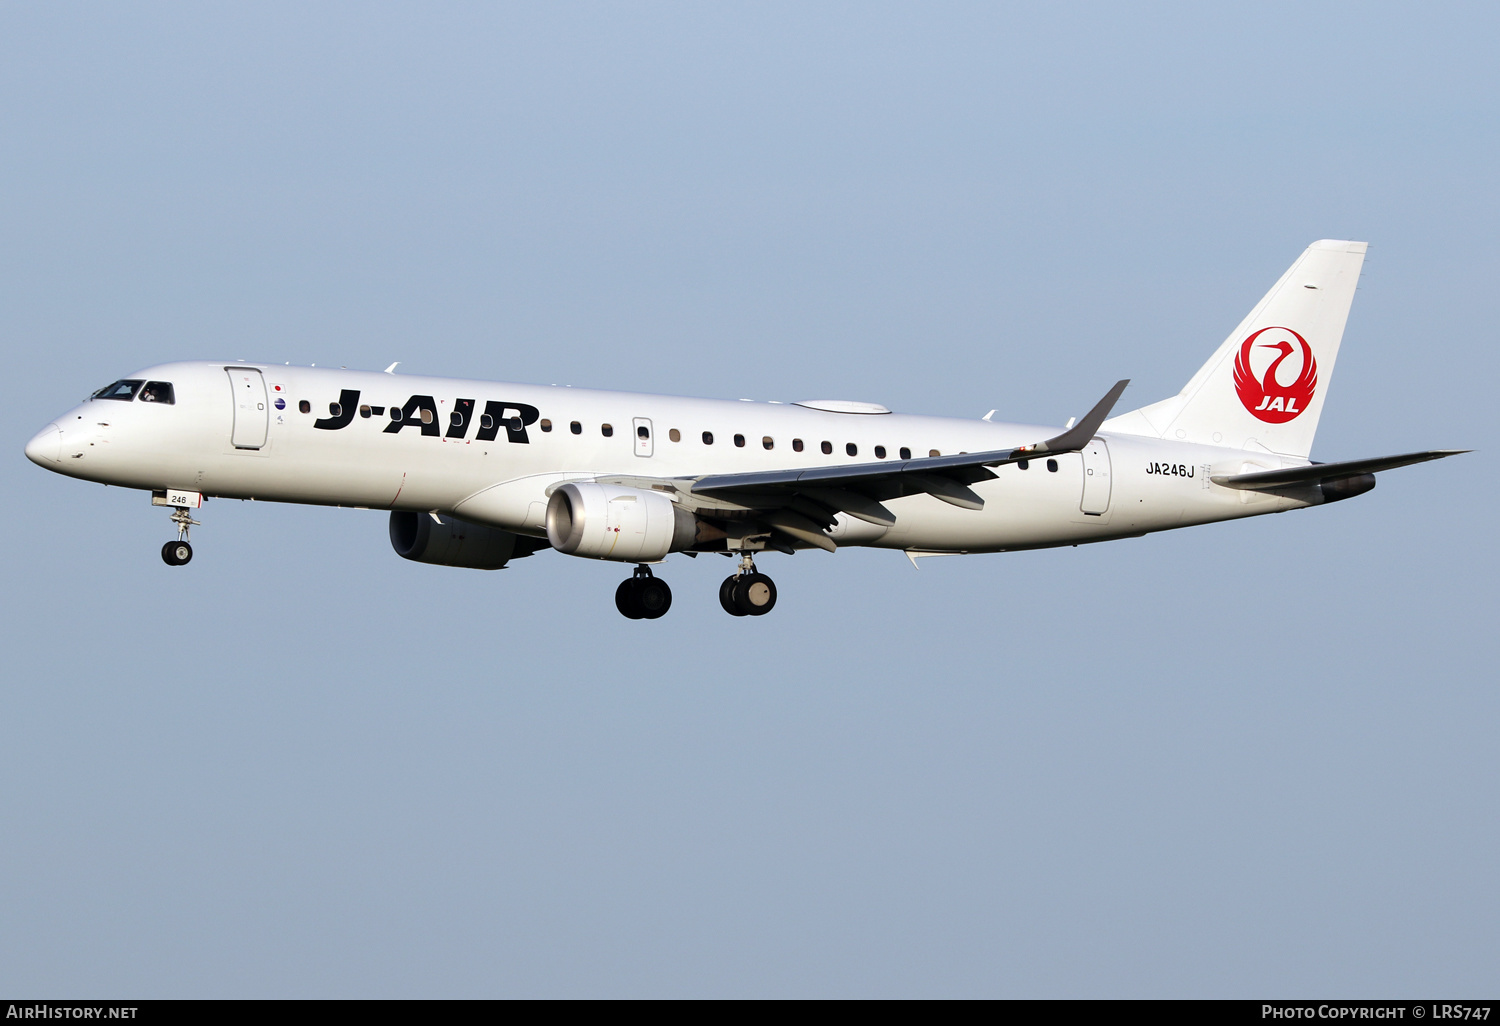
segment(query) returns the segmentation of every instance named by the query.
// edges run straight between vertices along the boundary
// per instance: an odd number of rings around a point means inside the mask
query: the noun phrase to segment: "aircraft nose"
[[[57,425],[53,423],[48,425],[36,434],[25,446],[25,455],[35,463],[44,467],[60,462],[61,432]]]

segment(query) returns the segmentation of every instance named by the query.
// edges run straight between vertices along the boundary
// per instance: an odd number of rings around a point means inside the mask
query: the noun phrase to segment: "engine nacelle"
[[[503,568],[509,560],[527,556],[547,545],[542,540],[517,535],[497,528],[470,523],[443,514],[438,523],[427,513],[397,511],[390,514],[389,533],[393,549],[404,558],[428,564],[490,570]]]
[[[696,517],[674,505],[669,498],[657,492],[589,482],[573,482],[558,487],[549,498],[546,514],[548,540],[556,550],[570,555],[627,562],[651,562],[694,544],[697,533]]]

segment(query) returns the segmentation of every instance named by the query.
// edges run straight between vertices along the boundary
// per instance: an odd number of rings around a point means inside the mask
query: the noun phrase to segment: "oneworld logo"
[[[1284,327],[1267,327],[1254,332],[1242,342],[1234,367],[1234,382],[1239,399],[1251,414],[1264,422],[1276,424],[1289,422],[1305,411],[1312,401],[1317,385],[1317,365],[1309,344],[1299,333]],[[1289,383],[1283,384],[1286,378],[1293,378]],[[1286,364],[1295,353],[1297,358]]]

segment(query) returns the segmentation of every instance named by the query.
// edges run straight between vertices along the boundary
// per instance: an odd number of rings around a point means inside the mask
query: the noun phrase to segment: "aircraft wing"
[[[839,511],[880,526],[892,526],[896,518],[882,502],[907,495],[927,494],[961,508],[980,510],[985,503],[968,485],[997,476],[988,468],[1049,455],[1079,451],[1091,441],[1129,382],[1121,379],[1076,425],[1051,438],[1019,448],[907,460],[659,480],[621,477],[601,478],[603,482],[671,489],[684,506],[707,512],[715,507],[756,511],[760,518],[794,539],[832,551],[835,545],[825,534]]]
[[[1209,479],[1214,483],[1226,487],[1244,490],[1265,490],[1311,484],[1326,480],[1350,477],[1378,472],[1465,453],[1471,450],[1434,450],[1384,457],[1332,463],[1315,463],[1305,466],[1235,475],[1214,475]]]

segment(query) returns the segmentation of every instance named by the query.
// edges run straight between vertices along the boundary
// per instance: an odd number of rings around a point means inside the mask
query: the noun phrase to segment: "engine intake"
[[[549,498],[546,514],[547,540],[559,551],[570,555],[627,562],[649,562],[663,558],[670,552],[689,548],[697,541],[697,519],[661,493],[591,482],[573,482],[558,487]]]
[[[503,568],[509,560],[525,557],[546,546],[546,542],[491,527],[471,523],[441,514],[437,523],[428,513],[397,511],[390,514],[389,531],[392,546],[398,555],[410,560],[437,565],[490,570]]]

